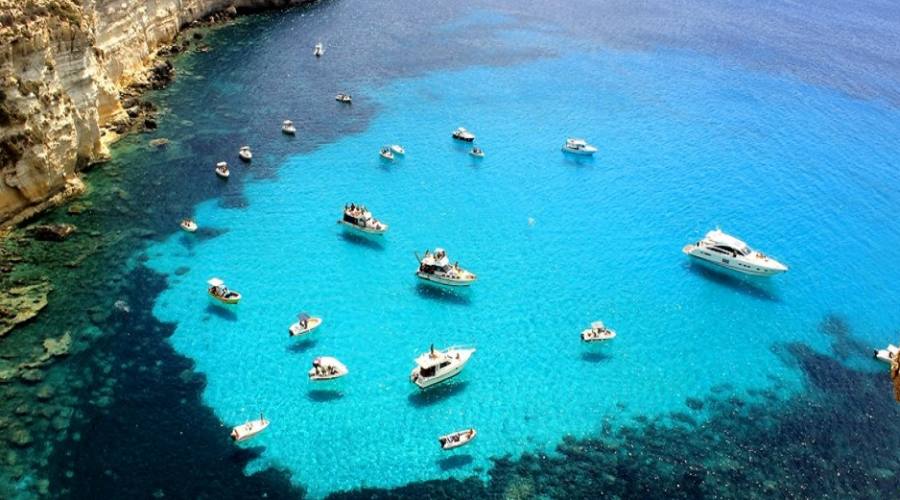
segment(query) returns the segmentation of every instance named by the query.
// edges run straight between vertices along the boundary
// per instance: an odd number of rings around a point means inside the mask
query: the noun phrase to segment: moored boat
[[[296,128],[291,120],[284,120],[282,126],[282,133],[289,135],[296,135]]]
[[[242,297],[239,292],[228,289],[228,288],[220,278],[212,278],[207,282],[208,286],[208,294],[213,298],[225,304],[237,304]]]
[[[587,143],[584,139],[568,138],[562,148],[564,152],[580,155],[592,155],[598,151],[597,148]]]
[[[458,263],[450,264],[446,252],[441,248],[436,248],[433,254],[426,250],[424,256],[419,261],[419,267],[416,274],[421,279],[449,286],[467,286],[475,282],[477,278],[475,274],[467,270],[460,267]]]
[[[306,335],[310,333],[321,325],[323,320],[319,317],[314,317],[304,312],[298,315],[298,321],[289,326],[289,332],[290,336],[299,336]]]
[[[415,361],[417,366],[413,369],[410,375],[410,381],[422,390],[455,377],[460,373],[475,351],[475,348],[466,348],[452,347],[441,351],[435,350],[433,344],[429,351],[420,355]]]
[[[242,441],[255,436],[267,428],[270,422],[261,414],[259,419],[249,421],[243,424],[234,427],[230,435],[234,441]]]
[[[352,103],[352,99],[351,95],[343,93],[338,93],[335,98],[338,101],[344,103],[348,103],[348,104]]]
[[[311,381],[324,381],[333,380],[347,375],[349,371],[346,366],[334,357],[322,356],[317,358],[313,361],[312,368],[308,371],[308,376]]]
[[[719,228],[708,232],[703,239],[695,243],[686,245],[683,249],[684,253],[692,257],[741,273],[758,276],[770,276],[788,271],[787,266],[759,251],[752,249],[743,241],[723,232]]]
[[[216,166],[215,171],[216,175],[224,179],[226,179],[229,177],[230,173],[226,162],[219,162]]]
[[[314,54],[317,58],[318,57],[322,56],[324,53],[324,48],[323,43],[319,42],[315,45],[314,50]]]
[[[590,328],[586,329],[581,332],[581,337],[584,342],[593,342],[610,340],[616,337],[616,332],[613,330],[606,327],[602,321],[596,321],[592,323]]]
[[[370,211],[364,206],[351,203],[345,206],[342,219],[337,222],[348,228],[365,233],[379,235],[384,234],[388,229],[388,225],[373,217]]]
[[[475,145],[469,152],[470,155],[477,158],[484,158],[485,154],[483,150]]]
[[[452,132],[452,138],[466,142],[473,142],[475,139],[475,135],[463,127],[460,127]]]
[[[249,146],[242,146],[239,151],[239,155],[240,159],[246,162],[251,162],[253,157],[252,152]]]
[[[397,144],[393,144],[389,146],[391,147],[390,148],[393,153],[397,155],[405,155],[405,150],[401,145]]]
[[[878,349],[874,350],[874,357],[878,360],[890,364],[892,360],[900,356],[900,347],[896,346],[890,343],[885,349]]]
[[[390,147],[385,146],[380,149],[379,155],[383,158],[390,161],[394,160],[394,155]]]
[[[460,447],[469,443],[476,437],[477,431],[473,428],[455,432],[439,437],[438,440],[443,450],[448,450]]]
[[[198,227],[195,221],[191,218],[184,218],[180,223],[180,227],[185,231],[191,233],[197,231]]]

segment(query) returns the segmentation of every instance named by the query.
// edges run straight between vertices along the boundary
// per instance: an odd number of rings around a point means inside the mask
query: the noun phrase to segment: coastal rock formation
[[[306,3],[298,0],[0,0],[0,226],[15,224],[78,191],[77,171],[87,165],[103,159],[107,153],[106,146],[127,129],[122,126],[132,112],[142,109],[129,88],[157,87],[173,76],[171,65],[154,60],[159,48],[172,41],[183,27],[216,12],[235,13],[240,9],[257,9]]]
[[[47,296],[53,288],[48,281],[35,284],[11,288],[0,295],[0,338],[19,324],[29,320],[38,314],[47,304]]]

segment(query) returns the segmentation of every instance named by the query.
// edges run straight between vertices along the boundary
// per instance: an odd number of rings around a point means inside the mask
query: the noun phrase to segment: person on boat
[[[303,318],[301,318],[299,322],[300,326],[302,329],[306,329],[307,327],[307,320],[304,316]]]

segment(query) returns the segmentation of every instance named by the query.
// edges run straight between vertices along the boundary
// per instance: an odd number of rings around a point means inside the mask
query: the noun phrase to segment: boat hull
[[[242,161],[247,162],[251,162],[252,160],[252,155],[247,155],[239,154],[239,157]]]
[[[180,224],[180,227],[185,231],[189,233],[193,233],[197,231],[197,229],[198,229],[196,224],[192,225],[190,225]]]
[[[224,304],[232,305],[236,304],[241,300],[242,296],[238,294],[234,297],[222,297],[215,295],[211,293],[207,293],[210,297]]]
[[[223,179],[228,179],[230,175],[231,174],[227,171],[224,171],[216,170],[216,172],[215,172],[217,176]]]
[[[469,286],[477,280],[473,279],[453,280],[421,272],[416,272],[416,276],[423,280],[447,286],[460,287]]]
[[[767,277],[783,273],[786,269],[768,267],[752,262],[745,262],[739,259],[715,253],[692,244],[684,247],[683,252],[689,256],[704,262],[736,272],[752,276]]]
[[[470,143],[474,142],[475,138],[473,137],[460,136],[454,135],[453,138],[460,141]]]
[[[581,332],[581,337],[582,341],[587,343],[600,342],[611,340],[616,337],[616,333],[612,332],[607,336],[596,336],[592,335],[592,330],[587,329]]]
[[[377,235],[382,235],[388,230],[388,226],[383,224],[383,229],[378,230],[373,228],[360,226],[343,220],[339,220],[338,223],[344,226],[345,228],[354,230],[354,231],[366,234]]]
[[[458,375],[464,368],[465,364],[461,364],[446,372],[434,377],[427,378],[427,379],[420,377],[415,380],[414,383],[419,389],[423,390],[451,379]]]
[[[598,151],[595,149],[591,150],[579,149],[572,149],[562,146],[562,151],[566,153],[583,156],[591,156]]]

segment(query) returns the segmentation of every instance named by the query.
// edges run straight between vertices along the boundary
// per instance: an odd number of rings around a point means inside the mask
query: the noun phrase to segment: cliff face
[[[104,157],[107,144],[116,138],[116,133],[106,133],[103,128],[124,116],[120,92],[128,86],[144,78],[158,48],[172,40],[183,26],[219,10],[239,8],[268,8],[305,2],[296,0],[0,0],[0,226],[16,223],[80,187],[76,173],[81,167]]]

